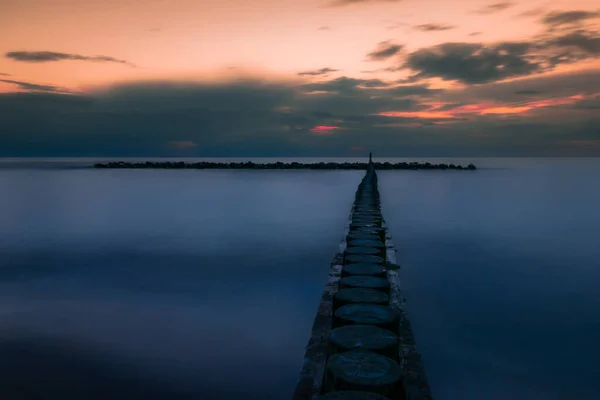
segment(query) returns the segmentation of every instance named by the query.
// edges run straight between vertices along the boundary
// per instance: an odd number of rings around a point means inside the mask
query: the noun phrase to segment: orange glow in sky
[[[506,105],[494,104],[489,102],[485,103],[464,105],[445,111],[435,111],[445,105],[445,103],[423,103],[431,107],[425,111],[397,111],[383,112],[378,115],[393,117],[415,118],[430,119],[453,119],[470,114],[476,115],[499,114],[523,114],[531,110],[547,107],[572,104],[584,98],[582,95],[575,95],[564,98],[560,98],[532,101],[517,105],[505,104]]]
[[[275,74],[294,76],[297,72],[327,68],[336,69],[329,77],[345,76],[396,79],[406,72],[365,74],[360,71],[381,70],[390,64],[366,59],[379,42],[390,41],[404,45],[403,53],[445,42],[486,42],[524,40],[543,31],[538,17],[521,17],[522,13],[541,7],[548,10],[579,9],[594,10],[599,4],[594,0],[555,0],[550,6],[544,1],[521,2],[501,12],[485,15],[472,12],[490,4],[488,0],[464,0],[456,3],[443,0],[407,0],[396,2],[369,2],[352,4],[344,7],[326,7],[328,0],[259,0],[253,1],[231,0],[17,0],[3,3],[0,19],[0,54],[15,51],[52,51],[92,57],[102,55],[130,62],[134,66],[111,62],[93,62],[72,60],[44,63],[22,63],[0,56],[0,73],[10,74],[16,80],[81,89],[88,86],[130,80],[161,79],[205,79],[231,73],[235,68],[256,71],[266,77]],[[452,29],[424,31],[418,27],[427,24],[446,25]]]

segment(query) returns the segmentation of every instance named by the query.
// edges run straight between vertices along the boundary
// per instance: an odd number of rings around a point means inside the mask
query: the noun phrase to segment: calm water
[[[0,170],[0,399],[16,399],[283,399],[291,397],[330,262],[339,242],[362,172],[234,171],[98,170],[25,168]]]
[[[399,250],[398,257],[404,267],[402,271],[403,285],[418,345],[423,357],[436,400],[464,399],[475,400],[583,400],[600,398],[600,247],[597,242],[600,237],[600,160],[536,160],[479,160],[476,164],[494,167],[472,173],[427,171],[403,174],[382,171],[379,175],[384,212]]]
[[[363,175],[361,171],[224,171],[98,170],[78,168],[90,161],[0,160],[0,399],[62,398],[229,399],[287,399],[293,389],[331,257],[336,250],[356,187]],[[436,400],[541,399],[548,400],[597,399],[600,351],[595,339],[600,336],[600,215],[599,160],[489,160],[453,160],[463,164],[473,161],[481,168],[478,172],[440,171],[382,171],[379,175],[385,215],[399,250],[403,282],[415,332]]]

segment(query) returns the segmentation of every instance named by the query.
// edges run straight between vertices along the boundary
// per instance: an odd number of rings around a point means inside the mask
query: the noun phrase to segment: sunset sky
[[[361,156],[370,150],[384,156],[600,156],[600,8],[595,0],[497,2],[478,0],[255,0],[17,0],[1,5],[0,17],[0,156]]]

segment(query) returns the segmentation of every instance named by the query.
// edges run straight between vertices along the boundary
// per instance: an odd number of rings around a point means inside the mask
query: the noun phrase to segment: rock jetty
[[[163,162],[131,162],[117,161],[119,162],[98,163],[94,164],[94,168],[153,169],[245,169],[268,170],[276,169],[287,170],[307,169],[312,170],[366,170],[369,164],[365,163],[336,162],[304,163],[295,162],[287,163],[280,162],[268,163],[240,162],[222,162],[224,163],[202,161],[194,163],[162,161]],[[415,162],[401,162],[397,163],[381,162],[374,162],[373,165],[377,170],[476,170],[475,165],[471,164],[466,166],[451,164],[432,164],[428,162],[423,163]]]
[[[330,265],[328,281],[324,289],[306,348],[303,362],[292,400],[433,400],[421,357],[418,352],[406,308],[404,296],[400,289],[400,279],[394,244],[381,212],[381,203],[374,163],[371,163],[355,195],[355,201],[339,249]]]

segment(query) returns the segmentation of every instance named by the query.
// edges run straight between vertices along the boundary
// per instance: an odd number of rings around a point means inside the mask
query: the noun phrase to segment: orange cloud
[[[487,102],[457,106],[457,107],[449,109],[441,109],[446,106],[450,103],[435,102],[425,103],[429,108],[424,111],[392,111],[379,113],[380,116],[431,119],[444,119],[451,120],[457,118],[462,115],[501,115],[524,114],[529,111],[540,108],[572,104],[583,99],[585,97],[581,94],[562,98],[555,98],[539,100],[515,104],[496,104],[491,102]]]

